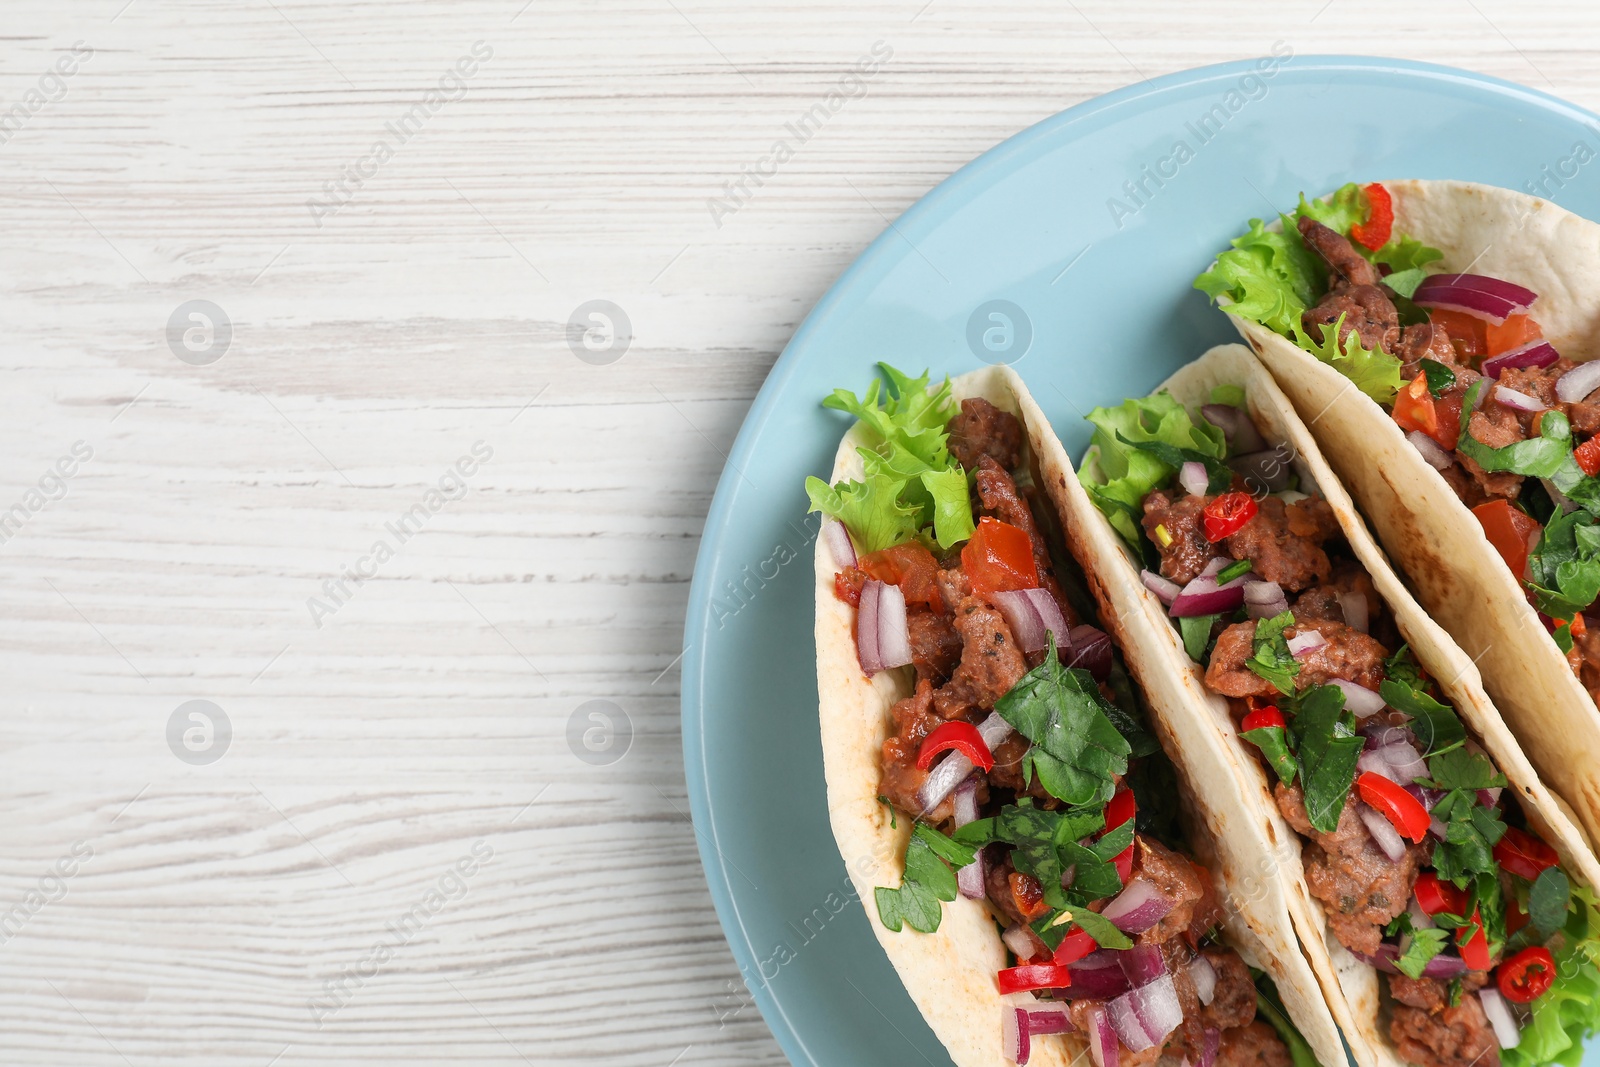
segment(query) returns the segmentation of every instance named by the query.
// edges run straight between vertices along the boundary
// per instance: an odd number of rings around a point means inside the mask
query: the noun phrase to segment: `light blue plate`
[[[1247,220],[1292,205],[1301,190],[1319,194],[1350,180],[1454,177],[1525,190],[1543,181],[1542,195],[1590,218],[1600,218],[1600,161],[1579,168],[1600,146],[1600,119],[1541,92],[1458,70],[1373,58],[1291,56],[1262,79],[1253,61],[1203,68],[1132,86],[1068,110],[1002,143],[941,184],[882,234],[816,306],[773,369],[738,436],[706,522],[686,622],[682,707],[689,799],[711,891],[733,952],[771,1029],[794,1064],[833,1067],[951,1062],[907,995],[869,929],[829,830],[817,723],[810,540],[802,480],[828,471],[846,419],[818,405],[834,387],[864,388],[878,360],[952,376],[981,365],[976,351],[1013,361],[1075,456],[1088,441],[1081,411],[1147,391],[1183,363],[1236,334],[1190,283]],[[1015,308],[982,309],[997,299]]]

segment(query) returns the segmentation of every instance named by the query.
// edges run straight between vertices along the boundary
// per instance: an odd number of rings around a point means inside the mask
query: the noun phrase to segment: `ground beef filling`
[[[1258,512],[1236,532],[1218,542],[1211,542],[1205,534],[1203,511],[1217,497],[1193,495],[1175,497],[1158,489],[1144,499],[1142,525],[1147,536],[1161,555],[1160,574],[1182,585],[1199,576],[1212,559],[1251,560],[1253,570],[1262,580],[1278,583],[1286,592],[1297,592],[1328,578],[1332,566],[1322,544],[1341,535],[1330,505],[1321,499],[1311,497],[1289,504],[1270,495],[1257,501]]]
[[[922,810],[918,794],[929,774],[915,766],[917,755],[926,736],[947,720],[981,722],[1030,666],[998,608],[974,592],[957,556],[947,559],[936,576],[934,604],[910,606],[907,620],[917,682],[915,692],[892,706],[893,731],[882,747],[879,792],[895,809],[915,814]],[[1205,934],[1223,917],[1211,876],[1191,861],[1143,834],[1135,838],[1133,876],[1151,881],[1176,904],[1158,925],[1138,936],[1139,943],[1161,945],[1186,1009],[1184,1022],[1163,1045],[1136,1055],[1123,1048],[1120,1067],[1151,1063],[1165,1053],[1180,1057],[1191,1047],[1198,1053],[1208,1027],[1221,1031],[1219,1063],[1289,1067],[1289,1052],[1273,1030],[1255,1020],[1255,989],[1245,965],[1230,948],[1201,948],[1219,975],[1212,1004],[1201,1005],[1185,968]],[[1059,589],[1047,541],[1028,500],[1009,472],[1020,460],[1023,431],[1017,419],[986,401],[969,398],[948,425],[950,451],[974,476],[975,511],[1022,529],[1030,539],[1041,582],[1056,597],[1070,626],[1079,621]],[[1007,924],[1026,924],[1048,912],[1038,880],[1016,869],[1004,846],[990,845],[984,890],[994,911]],[[1059,808],[1059,802],[1020,771],[1029,742],[1015,731],[992,749],[996,765],[979,779],[980,806],[1030,796],[1043,808]],[[1253,534],[1262,545],[1291,541],[1312,531],[1320,521],[1314,511],[1291,516],[1278,509]],[[953,802],[948,798],[923,817],[941,826],[953,817]],[[1070,1001],[1075,1017],[1082,1016],[1096,1001]],[[1289,543],[1278,555],[1299,558],[1307,552]]]

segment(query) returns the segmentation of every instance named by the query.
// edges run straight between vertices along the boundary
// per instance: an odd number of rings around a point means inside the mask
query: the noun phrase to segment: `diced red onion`
[[[1376,692],[1344,679],[1334,679],[1330,682],[1344,693],[1346,707],[1358,718],[1366,718],[1383,709],[1386,705],[1384,698]],[[1290,650],[1299,654],[1293,644],[1298,638],[1289,640]],[[1319,640],[1318,644],[1325,643]]]
[[[1409,743],[1410,735],[1404,728],[1392,725],[1380,720],[1367,723],[1358,728],[1358,733],[1367,738],[1369,748],[1379,748],[1403,742]]]
[[[1404,785],[1405,790],[1431,813],[1433,808],[1444,795],[1444,791],[1427,789],[1413,783]]]
[[[878,606],[880,591],[885,584],[876,580],[868,580],[862,587],[858,606],[857,629],[858,658],[863,671],[869,675],[877,673],[883,669],[878,642]]]
[[[1111,922],[1125,933],[1138,934],[1156,925],[1173,907],[1173,901],[1147,880],[1136,877],[1101,912],[1102,917]]]
[[[1319,632],[1313,629],[1308,629],[1287,640],[1287,646],[1291,653],[1298,659],[1327,643],[1326,638]]]
[[[1555,388],[1557,398],[1566,403],[1577,403],[1582,401],[1596,389],[1600,387],[1600,359],[1579,364],[1561,376],[1557,381]]]
[[[1114,649],[1109,635],[1088,623],[1072,627],[1069,634],[1071,651],[1066,660],[1066,666],[1085,669],[1097,680],[1103,681],[1110,676],[1114,658]]]
[[[1230,612],[1244,604],[1244,587],[1248,582],[1261,580],[1252,571],[1219,585],[1214,576],[1231,562],[1219,557],[1208,564],[1207,570],[1186,585],[1170,605],[1169,614],[1176,618]]]
[[[1398,776],[1399,784],[1411,786],[1417,778],[1424,777],[1427,772],[1426,761],[1414,746],[1403,741],[1386,746],[1383,751],[1386,758]],[[1423,799],[1426,806],[1430,808],[1437,798],[1430,801],[1425,795]]]
[[[1221,1031],[1214,1027],[1206,1027],[1203,1032],[1203,1042],[1197,1067],[1213,1067],[1220,1048]]]
[[[1165,974],[1155,981],[1126,993],[1109,1003],[1113,1027],[1122,1042],[1130,1051],[1139,1052],[1161,1043],[1182,1022],[1183,1014],[1172,977]]]
[[[1048,954],[1048,948],[1033,930],[1025,925],[1017,924],[1008,928],[1002,935],[1002,940],[1020,962]]]
[[[986,878],[987,868],[987,849],[979,849],[976,853],[973,863],[961,868],[956,872],[958,888],[962,896],[968,899],[981,900],[987,896]]]
[[[950,751],[932,769],[918,791],[917,798],[922,807],[922,816],[930,813],[966,779],[973,769],[973,763],[959,751]],[[991,752],[1010,734],[1012,728],[998,712],[992,712],[977,729]]]
[[[1196,989],[1198,997],[1202,1005],[1210,1006],[1214,997],[1217,980],[1216,967],[1203,955],[1196,955],[1188,965],[1189,976]]]
[[[1483,361],[1481,368],[1483,375],[1489,378],[1499,379],[1504,370],[1527,367],[1545,367],[1557,362],[1560,357],[1556,350],[1546,340],[1539,339],[1517,347]]]
[[[1509,1049],[1517,1047],[1520,1042],[1519,1026],[1509,1006],[1500,991],[1492,986],[1487,986],[1477,992],[1487,1017],[1494,1030],[1500,1049]]]
[[[1072,977],[1071,996],[1075,999],[1108,1000],[1124,993],[1131,987],[1120,961],[1121,953],[1114,950],[1099,949],[1084,958],[1069,965],[1069,971]]]
[[[1181,592],[1182,586],[1148,569],[1144,569],[1140,573],[1144,586],[1157,596],[1164,605],[1170,605],[1175,597]]]
[[[1288,610],[1287,597],[1278,583],[1267,581],[1249,581],[1244,586],[1244,602],[1247,614],[1254,619],[1271,618]]]
[[[1423,970],[1423,977],[1448,979],[1458,977],[1467,970],[1464,960],[1458,955],[1441,953],[1428,961]],[[1391,974],[1401,973],[1394,964],[1400,953],[1397,945],[1385,943],[1379,945],[1377,954],[1367,954],[1352,950],[1353,955],[1379,970]]]
[[[1095,1067],[1118,1067],[1120,1056],[1119,1042],[1109,1013],[1103,1006],[1095,1005],[1087,1014],[1089,1044],[1091,1057]]]
[[[1224,556],[1215,556],[1208,561],[1201,573],[1202,576],[1210,577],[1218,574],[1227,566],[1234,561]]]
[[[1404,857],[1406,845],[1403,838],[1385,816],[1365,804],[1358,804],[1358,814],[1379,847],[1391,861],[1398,862]]]
[[[1222,429],[1230,452],[1237,454],[1257,451],[1265,447],[1265,442],[1246,411],[1236,406],[1223,404],[1209,404],[1201,406],[1201,413],[1206,420]]]
[[[1535,413],[1545,410],[1545,405],[1536,398],[1505,386],[1495,386],[1493,399],[1498,403],[1510,409],[1527,413]]]
[[[1376,773],[1398,784],[1404,784],[1387,758],[1382,748],[1370,748],[1363,752],[1357,761],[1357,771]]]
[[[1058,646],[1064,645],[1068,638],[1068,629],[1059,605],[1049,591],[1042,587],[1016,591],[1001,591],[991,594],[991,598],[1000,609],[1013,633],[1019,648],[1025,652],[1038,651],[1047,647],[1047,632],[1055,632]]]
[[[1157,979],[1166,973],[1165,959],[1158,944],[1136,945],[1129,949],[1119,951],[1117,955],[1118,963],[1132,988],[1137,988]]]
[[[1178,479],[1179,483],[1190,495],[1199,496],[1205,496],[1210,481],[1204,464],[1198,461],[1185,461],[1180,468]]]
[[[1423,307],[1434,307],[1459,311],[1498,325],[1503,324],[1508,315],[1526,312],[1537,298],[1536,294],[1526,288],[1488,276],[1468,274],[1439,274],[1429,276],[1420,283],[1412,297],[1413,303]]]
[[[983,899],[986,895],[985,877],[986,873],[985,848],[976,850],[973,862],[957,870],[958,889],[967,899]],[[978,780],[976,776],[970,775],[962,781],[953,794],[954,826],[958,828],[976,820],[980,816],[976,795]]]
[[[884,584],[879,591],[877,609],[878,652],[884,669],[888,669],[908,665],[914,660],[910,644],[906,604],[903,593],[897,585]]]
[[[976,796],[978,778],[969,775],[956,789],[953,797],[954,825],[957,829],[977,819],[979,812]]]
[[[1480,805],[1486,807],[1494,807],[1497,803],[1502,792],[1502,787],[1485,788],[1477,790],[1477,795]]]
[[[1437,470],[1445,470],[1452,464],[1452,457],[1432,438],[1420,431],[1414,430],[1407,434],[1407,439],[1430,466]]]
[[[1287,489],[1294,472],[1287,460],[1288,454],[1282,447],[1236,455],[1226,461],[1229,467],[1246,480],[1251,489],[1258,491],[1277,492]]]
[[[1351,628],[1365,633],[1369,630],[1369,605],[1365,595],[1355,591],[1340,592],[1337,597],[1346,623]]]
[[[1066,1005],[1042,1001],[1025,1009],[1030,1036],[1043,1036],[1068,1032],[1074,1029]]]
[[[1007,1061],[1018,1064],[1026,1064],[1030,1057],[1030,1036],[1026,1009],[1009,1004],[1005,1004],[1002,1009],[1002,1049]]]
[[[835,519],[825,519],[822,525],[822,534],[836,563],[839,568],[854,567],[857,561],[857,557],[847,530],[843,523]]]

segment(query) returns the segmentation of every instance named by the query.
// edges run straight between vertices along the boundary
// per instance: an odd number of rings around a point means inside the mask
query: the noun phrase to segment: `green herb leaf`
[[[883,926],[898,933],[904,924],[924,933],[936,932],[943,916],[941,902],[954,901],[958,892],[956,877],[940,856],[952,857],[963,866],[973,861],[973,851],[952,841],[925,824],[918,824],[908,841],[901,886],[895,889],[876,887],[874,896]]]
[[[1405,952],[1398,957],[1395,962],[1396,968],[1413,979],[1419,979],[1428,962],[1443,951],[1447,937],[1446,930],[1434,928],[1412,929],[1411,935],[1412,939]]]
[[[1560,868],[1552,866],[1542,871],[1530,889],[1528,911],[1532,923],[1538,928],[1541,937],[1548,939],[1565,924],[1572,893],[1568,878]]]
[[[1300,759],[1304,799],[1308,820],[1315,829],[1329,834],[1336,829],[1354,778],[1356,763],[1366,742],[1353,731],[1353,716],[1344,711],[1344,694],[1337,686],[1325,685],[1310,689],[1299,702],[1292,724]]]
[[[1205,656],[1210,643],[1211,633],[1221,614],[1212,614],[1201,616],[1189,616],[1178,618],[1178,622],[1185,650],[1191,659],[1198,663],[1205,663]]]
[[[1430,394],[1436,399],[1441,397],[1443,393],[1456,383],[1456,375],[1447,365],[1431,359],[1425,358],[1420,361],[1423,372],[1425,376]]]
[[[1427,275],[1419,268],[1412,268],[1407,270],[1394,272],[1383,278],[1383,283],[1399,295],[1409,299]]]
[[[1472,790],[1502,787],[1507,784],[1506,778],[1496,770],[1486,755],[1468,751],[1464,748],[1457,748],[1433,755],[1427,762],[1433,788],[1447,790]]]
[[[1287,733],[1284,727],[1268,726],[1241,732],[1240,737],[1258,747],[1273,769],[1280,781],[1287,785],[1292,784],[1297,774],[1298,764],[1289,747]]]
[[[1342,313],[1336,323],[1321,326],[1322,340],[1316,340],[1296,326],[1293,339],[1297,345],[1341,373],[1361,391],[1379,404],[1387,406],[1405,383],[1401,375],[1402,360],[1379,349],[1368,349],[1363,346],[1359,333],[1354,330],[1348,332],[1341,343],[1338,338],[1346,315]]]
[[[1130,399],[1116,407],[1097,407],[1085,417],[1094,427],[1090,453],[1080,467],[1079,478],[1097,505],[1130,544],[1139,545],[1143,538],[1139,524],[1144,497],[1174,476],[1180,463],[1170,463],[1154,452],[1136,446],[1147,443],[1169,446],[1176,453],[1161,453],[1169,459],[1189,451],[1219,461],[1227,453],[1222,430],[1201,419],[1197,421],[1169,393],[1162,392],[1144,398]]]
[[[1539,610],[1554,618],[1567,619],[1590,606],[1600,594],[1600,524],[1600,518],[1584,508],[1568,513],[1553,513],[1529,559],[1528,578],[1534,592]]]
[[[1434,865],[1439,878],[1451,880],[1462,886],[1474,875],[1492,873],[1498,869],[1492,855],[1493,845],[1503,836],[1505,828],[1497,809],[1479,805],[1475,788],[1457,788],[1450,791],[1432,808],[1432,814],[1447,824],[1446,837],[1435,846]],[[1431,763],[1441,758],[1435,755]]]
[[[1111,949],[1127,949],[1133,947],[1133,941],[1108,920],[1086,908],[1074,908],[1072,912],[1072,921],[1078,925],[1093,938],[1099,947]]]
[[[1112,707],[1103,697],[1089,672],[1062,666],[1055,650],[1054,635],[1050,635],[1045,659],[996,702],[994,710],[1032,743],[1024,758],[1024,774],[1032,774],[1055,797],[1076,807],[1108,802],[1115,789],[1115,778],[1126,773],[1130,745],[1107,716]]]
[[[1555,410],[1546,411],[1539,420],[1540,436],[1497,448],[1493,448],[1478,441],[1467,431],[1477,394],[1485,387],[1486,379],[1480,379],[1469,390],[1463,402],[1460,435],[1456,450],[1470,457],[1488,472],[1510,471],[1530,477],[1551,478],[1571,459],[1572,451],[1570,426],[1566,416]]]
[[[1412,717],[1412,728],[1425,754],[1456,745],[1465,739],[1465,729],[1454,709],[1438,701],[1415,685],[1391,676],[1380,683],[1379,692],[1388,705]]]
[[[1258,620],[1254,640],[1254,654],[1245,664],[1251,671],[1272,684],[1283,694],[1294,693],[1294,679],[1299,670],[1299,665],[1288,648],[1284,631],[1295,623],[1293,612],[1286,611],[1276,616]]]

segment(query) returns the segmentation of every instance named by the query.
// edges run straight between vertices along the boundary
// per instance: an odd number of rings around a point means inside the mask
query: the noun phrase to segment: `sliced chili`
[[[1356,784],[1362,800],[1385,816],[1395,827],[1400,834],[1414,843],[1420,843],[1427,834],[1431,819],[1426,807],[1401,786],[1380,774],[1368,771],[1357,777]]]
[[[1381,183],[1370,183],[1363,188],[1370,207],[1367,222],[1352,224],[1350,237],[1371,251],[1378,251],[1390,239],[1394,218],[1392,199],[1386,188]]]
[[[994,757],[976,726],[969,722],[955,720],[942,723],[925,738],[919,750],[916,764],[919,769],[927,770],[937,755],[952,749],[957,750],[976,766],[986,772],[994,767]]]
[[[1098,949],[1097,944],[1087,932],[1075,924],[1053,953],[1053,963],[1064,966],[1082,959]]]
[[[1557,865],[1559,858],[1555,850],[1537,837],[1509,826],[1493,848],[1493,856],[1497,863],[1507,871],[1531,881],[1536,879],[1543,870]]]
[[[1280,710],[1272,704],[1253,710],[1246,714],[1241,723],[1240,730],[1246,732],[1256,729],[1274,727],[1286,727],[1286,721]]]
[[[1487,937],[1482,921],[1480,912],[1476,907],[1466,925],[1457,932],[1457,942],[1462,959],[1470,970],[1487,971],[1492,965],[1492,958],[1489,950]]]
[[[1235,533],[1258,513],[1258,504],[1248,492],[1232,491],[1220,495],[1204,507],[1202,514],[1205,535],[1208,541],[1215,543]]]
[[[1555,978],[1555,963],[1549,950],[1541,945],[1523,949],[1500,965],[1497,980],[1498,988],[1507,999],[1520,1003],[1530,1003],[1549,990]]]
[[[1131,789],[1124,786],[1119,788],[1105,808],[1105,831],[1111,831],[1136,816],[1136,799]],[[1128,847],[1114,857],[1112,861],[1122,882],[1126,885],[1131,875],[1134,847],[1131,842]]]
[[[1053,963],[1025,964],[1000,970],[997,976],[1000,994],[1005,995],[1044,988],[1058,988],[1071,986],[1071,978],[1067,965]]]
[[[1442,913],[1461,915],[1466,907],[1467,897],[1465,890],[1439,878],[1435,872],[1426,872],[1419,875],[1415,889],[1416,898],[1423,911],[1430,916]]]

